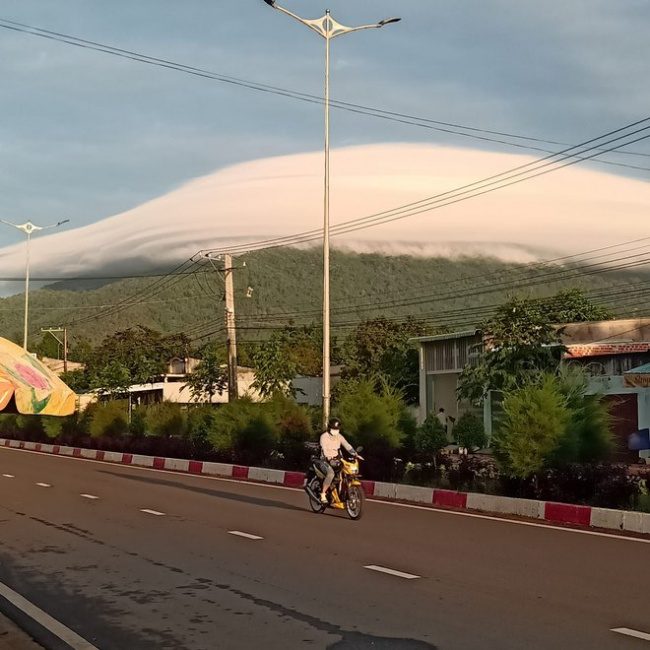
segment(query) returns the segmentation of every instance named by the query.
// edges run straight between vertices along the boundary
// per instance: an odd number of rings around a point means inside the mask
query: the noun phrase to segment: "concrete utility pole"
[[[68,347],[67,332],[67,328],[63,327],[57,328],[41,328],[41,332],[46,332],[51,334],[60,345],[61,343],[63,350],[63,371],[67,373],[68,367]],[[56,335],[58,333],[63,333],[63,340],[59,339]]]
[[[227,334],[228,368],[228,397],[229,401],[235,401],[238,397],[237,374],[237,349],[236,338],[235,315],[234,288],[233,273],[234,269],[231,254],[224,254],[225,305],[225,310]]]

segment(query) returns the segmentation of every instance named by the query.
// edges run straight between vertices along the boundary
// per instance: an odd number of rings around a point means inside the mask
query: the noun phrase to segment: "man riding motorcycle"
[[[326,430],[320,437],[321,458],[320,467],[325,477],[323,481],[320,500],[323,505],[327,504],[327,492],[333,481],[335,474],[335,470],[334,466],[338,466],[338,459],[342,445],[352,456],[356,456],[363,460],[340,432],[341,426],[340,420],[336,418],[332,418],[329,422]]]

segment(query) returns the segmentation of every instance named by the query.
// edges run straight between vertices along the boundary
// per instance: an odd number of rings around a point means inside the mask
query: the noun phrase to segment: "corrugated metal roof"
[[[624,372],[623,374],[650,374],[650,363],[648,363],[643,365],[629,370]]]
[[[434,342],[466,338],[474,337],[481,334],[481,330],[475,329],[473,330],[468,330],[460,332],[451,333],[432,336],[418,337],[413,338],[409,340],[422,343]]]

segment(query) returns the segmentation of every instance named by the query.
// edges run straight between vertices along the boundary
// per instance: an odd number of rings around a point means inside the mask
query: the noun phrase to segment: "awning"
[[[624,381],[624,386],[629,387],[635,387],[650,388],[650,363],[629,370],[623,373]]]
[[[76,394],[50,370],[21,347],[0,337],[0,411],[55,416],[66,416],[75,412]]]

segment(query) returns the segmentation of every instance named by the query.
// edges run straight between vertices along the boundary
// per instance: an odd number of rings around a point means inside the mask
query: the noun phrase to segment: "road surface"
[[[301,491],[127,467],[1,448],[0,453],[1,523],[0,586],[18,594],[98,650],[150,650],[168,648],[195,650],[292,649],[296,648],[440,650],[650,649],[650,544],[640,541],[435,510],[369,502],[363,520],[354,522],[339,514],[313,515]],[[48,647],[69,647],[52,641]]]

